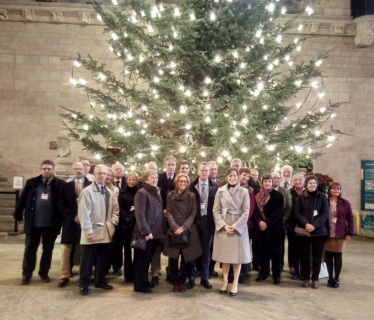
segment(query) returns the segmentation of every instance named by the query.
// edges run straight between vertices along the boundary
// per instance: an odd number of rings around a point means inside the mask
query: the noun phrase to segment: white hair
[[[281,172],[283,172],[284,169],[287,169],[291,171],[292,172],[293,172],[293,168],[289,165],[285,165],[281,168]]]
[[[108,167],[103,164],[97,164],[95,167],[94,172],[97,173],[98,172],[100,168],[105,168],[106,170],[107,171],[108,171]]]
[[[112,168],[113,171],[114,169],[114,168],[119,166],[120,167],[121,167],[123,171],[125,170],[124,166],[120,163],[117,163],[113,164],[111,168]]]

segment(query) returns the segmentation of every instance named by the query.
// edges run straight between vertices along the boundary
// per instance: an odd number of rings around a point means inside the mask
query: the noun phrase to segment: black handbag
[[[169,244],[172,245],[178,245],[189,244],[190,236],[190,232],[191,231],[187,230],[180,234],[176,234],[171,230],[168,231]]]
[[[142,237],[140,237],[136,236],[133,232],[131,241],[130,246],[130,247],[136,249],[145,251],[144,250],[146,249],[146,245],[147,241]]]

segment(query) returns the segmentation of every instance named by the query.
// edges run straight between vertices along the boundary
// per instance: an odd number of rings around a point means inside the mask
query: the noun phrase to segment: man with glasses
[[[282,179],[279,173],[277,172],[272,172],[271,175],[273,179],[273,188],[283,194],[284,200],[283,222],[282,220],[284,230],[283,237],[281,244],[281,266],[283,270],[284,262],[284,258],[285,248],[284,244],[286,232],[287,232],[287,228],[286,226],[289,219],[291,215],[292,199],[291,195],[289,190],[285,188],[280,186],[280,183]]]
[[[199,164],[198,174],[198,178],[190,184],[189,190],[195,194],[197,211],[196,218],[196,223],[200,238],[203,253],[201,257],[202,262],[201,277],[200,284],[207,289],[211,289],[212,287],[208,280],[209,278],[209,273],[211,258],[211,247],[213,243],[215,228],[215,224],[213,214],[213,208],[215,196],[218,189],[218,186],[209,179],[210,169],[208,163],[204,162]],[[191,289],[195,286],[196,270],[196,265],[195,261],[189,262],[189,281],[187,285],[187,289]]]
[[[48,274],[50,269],[55,240],[60,232],[63,218],[58,206],[60,190],[65,184],[64,180],[59,179],[54,176],[54,163],[50,160],[43,160],[41,167],[41,175],[28,180],[17,204],[14,214],[14,219],[20,223],[24,221],[24,232],[26,233],[25,242],[25,248],[22,267],[23,271],[22,285],[27,285],[29,284],[36,266],[37,256],[37,252],[41,238],[43,246],[39,269],[38,273],[43,283],[51,282]]]
[[[83,174],[89,181],[93,182],[95,179],[94,175],[90,174],[89,172],[91,168],[91,164],[90,164],[89,160],[85,159],[84,158],[81,162],[84,168],[83,173]]]

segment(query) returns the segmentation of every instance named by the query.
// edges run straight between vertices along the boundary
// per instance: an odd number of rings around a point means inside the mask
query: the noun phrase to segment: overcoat
[[[163,254],[171,258],[177,259],[179,255],[180,250],[182,250],[185,261],[187,262],[195,259],[201,255],[202,251],[199,237],[195,223],[196,211],[196,202],[195,195],[187,190],[180,194],[175,189],[167,195],[167,220],[171,231],[175,232],[181,226],[186,232],[186,230],[190,231],[190,239],[189,244],[175,246],[169,244],[169,238],[167,233],[166,235]]]
[[[95,182],[83,189],[80,195],[78,205],[78,215],[80,220],[82,232],[81,233],[81,244],[85,245],[89,244],[110,243],[115,231],[115,227],[118,223],[119,219],[119,209],[118,202],[114,195],[112,190],[106,187],[106,194],[104,198],[101,193],[98,184]],[[85,235],[95,233],[99,230],[103,230],[101,228],[105,230],[99,234],[104,237],[90,242]],[[106,203],[106,199],[108,199],[108,203]]]
[[[251,255],[248,231],[247,222],[249,214],[249,209],[250,203],[248,190],[237,185],[229,191],[227,183],[225,185],[219,188],[216,194],[214,203],[213,212],[215,224],[215,230],[212,259],[223,263],[240,264],[245,264],[251,262]],[[226,225],[232,226],[235,230],[235,234],[229,234],[224,230]]]
[[[37,187],[40,180],[42,180],[42,175],[27,180],[26,184],[17,203],[14,215],[15,220],[20,221],[24,220],[24,232],[27,234],[31,234],[34,221],[35,207],[36,201]],[[56,234],[60,233],[63,217],[58,207],[59,199],[60,192],[63,185],[65,185],[65,181],[64,181],[55,177],[51,181],[51,196],[53,208],[53,224]],[[23,215],[23,210],[24,212],[24,218]]]
[[[78,203],[76,194],[75,189],[75,180],[73,180],[65,184],[62,188],[59,201],[59,208],[64,218],[62,226],[61,240],[61,244],[79,244],[81,236],[81,229],[80,224],[76,223],[74,219],[78,214]],[[83,184],[83,188],[88,186],[92,183],[85,176]]]

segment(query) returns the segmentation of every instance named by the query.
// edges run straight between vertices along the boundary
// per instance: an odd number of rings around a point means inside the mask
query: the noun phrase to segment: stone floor
[[[90,295],[85,297],[79,295],[77,286],[78,276],[74,277],[66,288],[57,288],[55,283],[59,280],[60,245],[56,245],[51,273],[52,283],[42,284],[37,274],[28,286],[20,286],[22,255],[23,251],[22,236],[14,236],[0,235],[0,319],[113,319],[224,319],[331,319],[355,319],[374,319],[374,240],[357,236],[347,244],[343,260],[343,266],[340,289],[326,288],[326,279],[320,280],[320,289],[302,288],[299,280],[291,280],[289,272],[284,272],[281,286],[275,286],[270,279],[260,284],[254,282],[255,272],[251,273],[250,279],[239,287],[239,294],[235,297],[219,294],[221,278],[210,279],[214,289],[208,291],[199,285],[183,294],[171,292],[171,287],[165,280],[164,270],[159,285],[152,294],[144,294],[134,293],[131,285],[123,283],[122,277],[108,276],[108,282],[114,286],[114,290],[109,292],[93,288]],[[163,257],[163,270],[167,261]],[[215,269],[221,274],[220,269]]]

